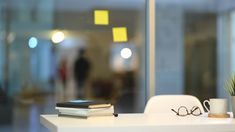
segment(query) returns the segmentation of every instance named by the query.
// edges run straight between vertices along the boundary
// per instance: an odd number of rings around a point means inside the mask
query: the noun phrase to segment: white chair
[[[172,110],[170,109],[174,109],[176,110],[181,106],[185,106],[189,111],[192,107],[197,106],[200,108],[200,109],[203,114],[205,112],[199,99],[194,96],[188,95],[156,95],[158,96],[151,97],[147,103],[146,107],[145,108],[144,113],[172,113]]]

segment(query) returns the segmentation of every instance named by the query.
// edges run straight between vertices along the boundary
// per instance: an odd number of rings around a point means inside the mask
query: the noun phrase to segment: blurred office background
[[[39,114],[56,114],[55,103],[80,98],[84,99],[105,100],[112,102],[115,106],[115,110],[119,113],[130,112],[143,112],[145,104],[148,98],[147,85],[148,66],[147,61],[148,43],[146,34],[147,20],[147,0],[106,0],[102,1],[94,0],[0,0],[0,131],[15,132],[47,132],[46,128],[40,125]],[[156,0],[156,27],[155,72],[155,94],[191,94],[197,96],[201,101],[213,97],[227,97],[223,87],[225,81],[235,70],[235,56],[234,52],[235,22],[235,0]],[[106,26],[94,25],[94,10],[109,10],[110,23]],[[118,43],[113,42],[112,27],[127,27],[128,42]],[[86,63],[82,66],[76,66],[77,59],[83,56]],[[84,78],[79,80],[76,78]]]

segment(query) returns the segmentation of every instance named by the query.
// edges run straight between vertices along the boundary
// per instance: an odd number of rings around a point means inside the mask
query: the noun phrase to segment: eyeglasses
[[[181,106],[177,109],[179,110],[177,111],[173,109],[171,109],[172,111],[176,113],[176,115],[181,116],[186,116],[191,114],[192,115],[197,116],[202,115],[202,113],[199,107],[195,106],[193,106],[191,110],[190,109],[190,113],[189,111],[185,106]]]

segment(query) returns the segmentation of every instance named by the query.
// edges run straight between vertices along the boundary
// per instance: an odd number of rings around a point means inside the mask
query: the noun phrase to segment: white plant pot
[[[233,113],[233,118],[235,118],[235,96],[232,96],[232,102],[231,100]]]

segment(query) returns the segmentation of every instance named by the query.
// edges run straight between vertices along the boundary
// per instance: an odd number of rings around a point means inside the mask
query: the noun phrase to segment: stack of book
[[[72,101],[60,103],[57,103],[56,106],[56,110],[58,110],[59,114],[59,116],[67,116],[80,117],[85,118],[93,116],[104,116],[113,115],[114,113],[114,107],[110,103],[100,102],[88,100],[74,100]]]

